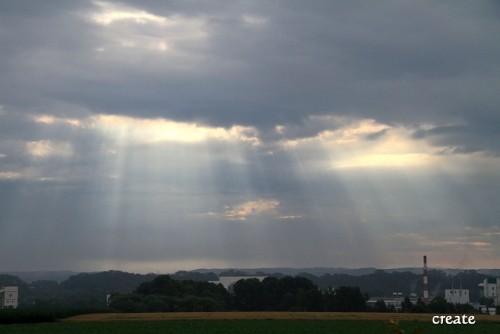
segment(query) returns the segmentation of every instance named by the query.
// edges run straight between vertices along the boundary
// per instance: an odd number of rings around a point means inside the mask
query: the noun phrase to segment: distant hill
[[[158,275],[154,274],[137,274],[118,271],[110,271],[91,273],[76,273],[68,272],[25,272],[5,274],[0,274],[0,286],[14,284],[19,286],[20,302],[24,305],[44,308],[53,307],[62,307],[106,309],[106,294],[126,294],[136,290],[141,283],[152,281]],[[170,275],[172,280],[181,281],[189,280],[194,281],[216,281],[219,275],[266,275],[280,278],[284,276],[299,276],[307,278],[324,291],[330,289],[345,286],[358,287],[362,292],[374,297],[390,296],[394,292],[400,292],[407,296],[414,293],[419,297],[422,293],[422,268],[400,268],[379,270],[374,268],[362,268],[358,269],[342,268],[277,268],[252,268],[236,269],[232,268],[218,269],[201,269],[190,271],[179,271]],[[465,289],[470,289],[471,302],[477,301],[480,295],[480,289],[478,284],[488,277],[500,277],[500,269],[463,270],[455,269],[429,269],[429,283],[431,296],[444,296],[444,289],[461,286]],[[61,281],[62,277],[71,273],[74,274]]]
[[[129,293],[135,290],[142,283],[151,281],[158,275],[154,274],[143,275],[117,271],[106,271],[108,272],[88,273],[77,273],[60,282],[49,278],[61,278],[53,273],[41,272],[39,274],[31,273],[27,276],[25,272],[21,273],[32,281],[28,283],[17,276],[6,274],[0,274],[0,286],[7,285],[15,285],[19,286],[19,299],[22,307],[26,306],[44,308],[57,308],[61,307],[70,308],[93,309],[106,309],[106,298],[108,294]]]
[[[107,272],[89,273],[81,273],[72,276],[60,283],[61,287],[67,290],[74,291],[98,291],[105,294],[108,293],[112,293],[129,292],[137,288],[141,283],[153,280],[158,275],[154,274],[145,274],[147,275],[129,273],[120,271],[105,271]]]
[[[170,275],[175,279],[211,280],[213,280],[213,274],[218,275],[222,273],[234,271],[235,272],[242,272],[248,275],[253,275],[257,273],[272,274],[276,273],[293,276],[303,273],[308,273],[317,276],[321,276],[327,274],[344,274],[354,276],[359,276],[371,274],[378,270],[383,270],[388,273],[395,272],[410,272],[416,274],[422,274],[422,267],[390,268],[383,269],[371,267],[361,268],[325,267],[299,268],[283,267],[264,267],[260,268],[215,268],[209,269],[203,268],[187,271],[179,271]],[[31,283],[35,281],[55,281],[59,283],[81,273],[72,271],[2,271],[0,275],[10,275],[15,276],[27,283]],[[494,277],[500,277],[500,269],[476,269],[478,273]],[[444,272],[450,275],[455,275],[467,269],[445,268],[431,268],[429,269],[436,269]],[[150,274],[134,274],[145,276]],[[91,271],[84,274],[93,274]],[[203,275],[197,275],[192,273],[198,273]]]
[[[223,268],[201,269],[191,270],[195,272],[206,273],[214,273],[218,275],[228,272],[236,272],[245,273],[249,275],[260,274],[273,274],[277,273],[285,275],[294,276],[303,273],[309,273],[318,276],[326,274],[346,274],[356,276],[369,274],[375,272],[377,268],[361,268],[357,269],[343,268],[329,268],[325,267],[305,268],[276,267],[275,267],[269,268]]]
[[[24,286],[26,286],[26,283],[18,277],[13,275],[7,274],[0,274],[0,287],[11,285]]]
[[[70,276],[78,274],[78,272],[70,271],[10,271],[8,272],[0,272],[0,274],[7,274],[15,276],[27,283],[30,283],[36,281],[55,281],[59,283],[69,278]]]
[[[388,273],[397,272],[408,272],[421,275],[423,271],[422,267],[391,268],[381,269],[372,267],[362,268],[323,267],[301,268],[279,267],[270,267],[268,268],[220,268],[204,269],[206,268],[192,270],[191,272],[208,273],[214,273],[218,275],[222,273],[234,271],[235,272],[242,272],[249,275],[253,275],[258,273],[273,274],[277,273],[294,276],[303,273],[308,273],[317,276],[321,276],[327,274],[344,274],[352,276],[359,276],[372,274],[378,270],[382,270]],[[467,271],[469,269],[441,268],[431,268],[428,269],[433,269],[441,271],[449,275],[456,275],[461,272]],[[476,269],[478,273],[490,276],[500,277],[500,269]]]

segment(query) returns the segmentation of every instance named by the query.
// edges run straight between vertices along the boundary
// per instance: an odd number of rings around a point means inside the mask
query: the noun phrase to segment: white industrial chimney
[[[423,258],[423,265],[424,263],[423,272],[423,302],[426,306],[428,304],[429,300],[429,295],[428,278],[427,259],[426,255],[424,255]]]

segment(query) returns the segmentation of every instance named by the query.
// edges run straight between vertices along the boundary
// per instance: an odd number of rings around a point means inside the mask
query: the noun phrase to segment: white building
[[[0,288],[0,309],[9,308],[17,308],[18,306],[18,286],[6,286],[2,288]]]
[[[498,293],[500,290],[500,278],[495,278],[497,279],[486,279],[481,283],[479,285],[483,290],[483,294],[482,294],[484,297],[493,299],[495,307],[496,306],[500,306],[500,299]]]
[[[400,312],[402,308],[402,304],[403,300],[401,298],[393,297],[371,297],[366,303],[368,307],[374,308],[376,305],[378,301],[383,301],[387,308],[394,308],[395,311]]]
[[[457,304],[467,304],[470,302],[469,297],[469,290],[467,289],[445,289],[445,298],[448,303]]]
[[[395,311],[400,312],[402,309],[402,305],[405,299],[405,297],[402,292],[393,292],[393,293],[392,297],[372,297],[367,301],[367,305],[371,307],[375,307],[376,303],[380,300],[381,300],[385,303],[386,307],[395,309]],[[418,297],[413,292],[408,298],[412,304],[416,304],[418,300]]]

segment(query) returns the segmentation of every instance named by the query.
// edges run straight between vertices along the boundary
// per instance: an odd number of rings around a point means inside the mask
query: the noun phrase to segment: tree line
[[[363,296],[359,288],[343,286],[337,289],[323,292],[307,278],[286,276],[281,278],[268,277],[261,281],[254,278],[240,280],[234,284],[231,295],[223,286],[207,282],[187,280],[181,281],[175,280],[166,275],[160,275],[150,282],[143,283],[132,293],[114,295],[110,301],[110,308],[117,311],[128,312],[144,312],[207,311],[227,311],[231,310],[240,311],[365,311],[367,296]]]
[[[358,287],[344,285],[334,289],[330,288],[322,290],[308,278],[299,276],[267,277],[261,281],[255,278],[243,279],[236,282],[229,293],[222,285],[204,281],[184,280],[176,280],[167,275],[161,275],[149,282],[143,282],[133,293],[123,294],[118,294],[112,297],[109,306],[113,311],[128,312],[225,311],[305,311],[361,312],[365,311],[384,312],[396,312],[396,308],[387,306],[383,300],[377,301],[375,305],[371,307],[366,306],[369,296]],[[437,296],[426,304],[420,299],[413,303],[407,296],[402,303],[400,312],[415,313],[473,313],[478,312],[469,304],[463,305],[448,303],[442,296]]]
[[[185,310],[193,309],[220,310],[241,310],[254,308],[258,305],[268,310],[297,310],[312,309],[332,310],[341,308],[338,298],[331,295],[333,291],[340,293],[342,287],[358,287],[363,296],[391,296],[393,292],[401,292],[405,297],[413,293],[422,294],[422,275],[409,272],[390,272],[378,270],[370,274],[356,276],[344,274],[327,274],[316,276],[309,273],[300,273],[295,277],[295,281],[280,273],[262,273],[258,275],[269,277],[263,282],[249,282],[241,285],[241,291],[236,289],[237,297],[225,295],[225,291],[214,292],[202,284],[218,280],[218,275],[212,272],[180,271],[168,277],[177,282],[177,288],[182,293],[172,296],[160,293],[152,293],[138,290],[140,284],[154,281],[158,274],[135,274],[117,271],[76,274],[61,282],[42,280],[26,283],[15,276],[7,275],[0,275],[0,285],[19,285],[19,294],[20,308],[72,308],[102,310],[107,310],[106,295],[111,294],[126,299],[135,293],[135,302],[128,303],[132,306],[138,304],[140,309],[161,309],[165,304],[176,305],[174,309]],[[464,271],[452,276],[440,270],[429,270],[430,294],[439,298],[444,296],[444,289],[454,286],[469,289],[471,302],[479,301],[486,305],[489,300],[481,301],[478,284],[489,276],[473,270]],[[185,283],[196,290],[207,291],[207,293],[188,293],[190,288],[184,287],[182,281],[204,282],[195,287],[193,283]],[[246,276],[248,272],[228,271],[225,275]],[[411,309],[415,312],[420,312],[422,306],[414,301]],[[303,277],[313,283],[314,288],[300,281]],[[392,311],[379,303],[378,311]],[[255,296],[250,298],[249,289],[255,289]],[[174,297],[175,303],[164,301]],[[187,301],[180,301],[186,296],[191,296]],[[144,296],[149,296],[147,302],[143,302]],[[283,294],[284,290],[289,290],[289,294]],[[270,295],[274,298],[264,298]],[[453,309],[448,304],[447,309]]]

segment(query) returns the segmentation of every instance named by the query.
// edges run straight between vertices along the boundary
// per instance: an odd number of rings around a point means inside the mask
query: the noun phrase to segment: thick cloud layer
[[[118,268],[141,271],[165,271],[204,266],[320,265],[325,266],[405,266],[418,264],[424,252],[440,266],[491,266],[498,262],[498,218],[500,127],[500,57],[498,5],[491,1],[470,2],[318,1],[312,2],[220,1],[53,1],[46,3],[3,0],[0,4],[0,195],[0,242],[7,251],[0,253],[0,265],[9,269],[71,269],[86,270]]]

